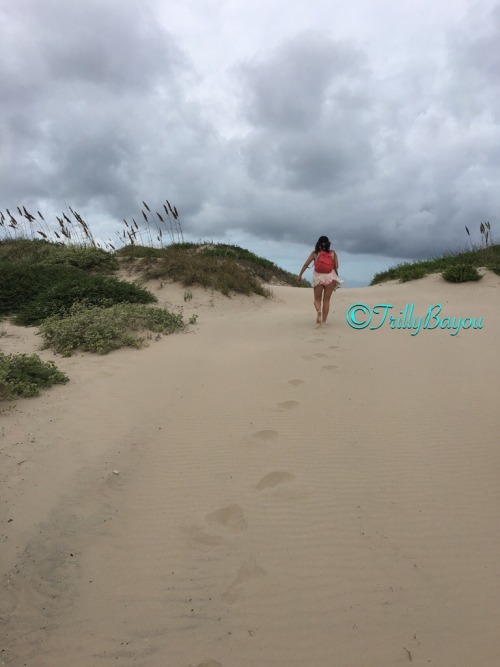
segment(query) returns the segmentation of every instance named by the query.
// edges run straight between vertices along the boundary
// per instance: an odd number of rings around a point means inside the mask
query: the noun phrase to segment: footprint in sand
[[[183,534],[187,544],[193,548],[202,549],[209,549],[218,546],[223,542],[223,538],[218,535],[215,535],[208,532],[201,526],[190,526],[183,528]]]
[[[326,365],[322,366],[322,369],[330,371],[334,370],[338,368],[338,366],[336,365],[328,364],[330,365]]]
[[[275,487],[280,484],[290,481],[296,477],[292,473],[279,471],[273,471],[262,478],[256,486],[257,490],[262,490],[267,488],[271,488]]]
[[[278,407],[284,410],[289,410],[295,408],[300,404],[298,401],[292,400],[289,400],[278,403]]]
[[[195,667],[223,667],[222,663],[219,662],[215,660],[209,659],[205,660],[204,660]]]
[[[252,438],[260,442],[267,443],[275,442],[278,438],[279,434],[277,430],[271,429],[262,429],[250,435]]]
[[[234,531],[245,531],[248,525],[243,513],[242,509],[238,504],[234,504],[222,508],[216,511],[206,515],[206,520],[209,524],[216,525],[220,525],[229,530]]]
[[[205,519],[209,526],[216,529],[221,526],[226,529],[232,532],[245,531],[248,526],[241,507],[236,504],[232,504],[222,508],[205,516]],[[213,533],[201,526],[194,525],[183,528],[183,536],[190,547],[207,550],[222,544],[224,540],[222,536]]]
[[[316,353],[315,352],[314,357],[319,358],[326,358],[328,355],[324,353]]]
[[[254,560],[241,566],[235,579],[222,596],[222,599],[229,604],[236,602],[241,596],[244,590],[244,584],[249,581],[257,577],[265,575],[266,573]]]
[[[288,380],[288,384],[290,384],[294,386],[297,386],[305,382],[304,380],[296,378],[297,379],[292,379]]]
[[[330,345],[329,347],[328,345],[328,349],[338,349],[338,346],[334,345]]]

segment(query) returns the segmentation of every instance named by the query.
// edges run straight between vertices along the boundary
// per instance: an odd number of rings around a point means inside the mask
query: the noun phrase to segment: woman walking
[[[321,236],[318,240],[314,250],[309,256],[303,266],[297,279],[297,285],[300,281],[303,274],[314,260],[314,269],[312,279],[312,284],[314,292],[314,304],[317,314],[316,324],[320,326],[326,323],[329,312],[330,298],[333,292],[341,286],[341,281],[337,273],[339,264],[336,252],[330,248],[330,242],[327,236]]]

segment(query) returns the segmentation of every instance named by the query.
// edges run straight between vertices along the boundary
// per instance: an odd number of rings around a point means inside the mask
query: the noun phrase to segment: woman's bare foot
[[[316,325],[321,326],[322,322],[322,317],[320,309],[319,311],[318,309],[317,314]]]

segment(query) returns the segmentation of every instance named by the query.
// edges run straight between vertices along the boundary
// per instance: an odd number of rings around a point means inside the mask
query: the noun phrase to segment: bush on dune
[[[115,255],[103,249],[90,245],[70,245],[58,244],[43,240],[19,238],[0,241],[0,263],[50,266],[70,266],[87,271],[110,272],[117,270],[118,262]]]
[[[8,400],[20,397],[29,397],[36,396],[40,393],[40,389],[49,387],[53,385],[67,382],[69,378],[63,373],[59,371],[53,362],[44,362],[35,354],[6,355],[0,352],[0,400]]]
[[[267,297],[270,292],[262,285],[257,264],[246,266],[242,261],[230,256],[215,256],[194,250],[176,247],[161,250],[156,257],[143,257],[135,260],[135,269],[144,279],[170,279],[180,283],[185,287],[190,287],[196,285],[218,291],[227,296],[232,292],[248,295],[255,294]]]
[[[145,344],[145,336],[139,334],[151,332],[159,334],[169,334],[181,329],[185,326],[181,315],[173,314],[164,309],[135,304],[125,304],[121,303],[107,308],[95,307],[86,307],[80,304],[74,305],[65,317],[52,317],[41,323],[40,331],[44,339],[44,347],[69,357],[76,349],[101,354],[105,354],[113,350],[126,346],[138,348]]]
[[[120,303],[153,303],[158,300],[153,294],[137,285],[120,280],[116,278],[95,276],[85,276],[80,278],[62,280],[52,287],[43,291],[34,299],[23,306],[16,317],[15,322],[22,325],[34,325],[39,324],[48,317],[67,314],[75,304],[79,303],[89,306],[107,307]]]
[[[6,264],[0,264],[0,316],[16,313],[25,304],[37,297],[39,293],[50,288],[59,282],[70,281],[76,282],[85,277],[85,273],[73,267],[61,266],[53,267],[24,264]]]
[[[482,277],[478,272],[476,268],[467,264],[454,264],[443,271],[442,277],[449,282],[453,282],[457,283],[461,282],[476,281],[480,280]]]
[[[117,259],[115,255],[103,249],[95,247],[71,245],[73,246],[60,246],[58,251],[51,254],[41,260],[41,264],[53,266],[61,265],[70,266],[81,269],[85,271],[102,272],[111,272],[117,270],[119,267]]]

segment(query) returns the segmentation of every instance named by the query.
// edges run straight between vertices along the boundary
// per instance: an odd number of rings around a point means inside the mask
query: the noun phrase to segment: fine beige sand
[[[101,666],[180,667],[389,667],[403,665],[446,667],[497,667],[500,663],[500,353],[500,277],[489,273],[477,284],[450,285],[437,276],[409,283],[340,290],[332,299],[333,310],[327,327],[316,329],[311,290],[273,286],[274,299],[227,297],[193,289],[193,299],[184,303],[182,287],[153,285],[162,305],[182,306],[187,316],[196,312],[199,321],[186,332],[165,337],[142,350],[121,350],[104,357],[82,354],[66,359],[42,352],[70,376],[71,383],[48,390],[39,398],[2,404],[0,416],[1,552],[2,578],[0,664],[35,667]],[[448,330],[423,330],[413,337],[405,329],[354,330],[345,321],[347,307],[357,303],[394,305],[395,314],[413,302],[417,316],[441,302],[444,317],[483,317],[483,328],[451,336]],[[34,351],[39,343],[35,331],[0,324],[0,350]]]

